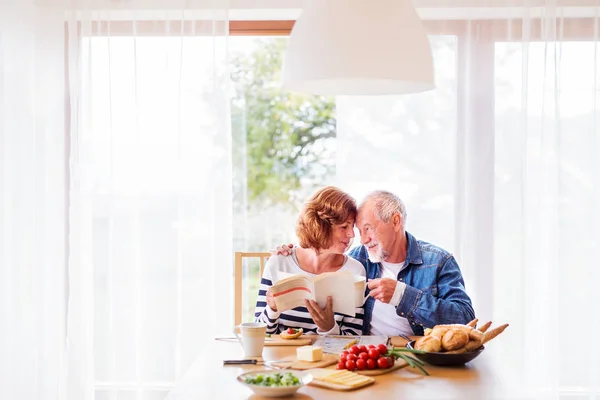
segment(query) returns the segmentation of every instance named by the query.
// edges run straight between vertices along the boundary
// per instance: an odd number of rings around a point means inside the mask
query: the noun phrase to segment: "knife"
[[[257,360],[255,359],[244,359],[242,360],[224,360],[223,363],[225,365],[231,365],[250,364],[257,364]]]

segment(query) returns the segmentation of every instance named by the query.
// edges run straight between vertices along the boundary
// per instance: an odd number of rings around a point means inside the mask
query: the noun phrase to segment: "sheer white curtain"
[[[209,8],[200,13],[182,8],[149,16],[145,9],[120,14],[118,10],[84,10],[68,13],[71,160],[70,232],[69,297],[69,326],[73,328],[69,360],[83,366],[79,381],[87,383],[70,394],[75,398],[115,399],[161,399],[218,330],[223,331],[232,325],[231,304],[231,157],[228,76],[227,13],[225,9]]]
[[[599,8],[562,8],[543,3],[531,8],[526,1],[519,7],[468,8],[452,10],[452,21],[426,20],[435,59],[437,89],[432,92],[401,97],[357,98],[337,98],[338,144],[337,176],[339,185],[360,197],[370,190],[381,188],[395,192],[406,201],[408,209],[407,229],[422,239],[441,245],[455,254],[461,266],[479,319],[512,325],[488,350],[526,372],[515,381],[515,387],[528,386],[534,398],[596,398],[599,394],[600,350],[596,345],[571,351],[552,351],[575,346],[574,335],[599,329],[598,305],[596,245],[600,239],[600,160],[600,123],[598,107],[600,64],[598,54]],[[426,19],[439,17],[432,8],[418,10]]]
[[[217,332],[229,331],[233,323],[232,301],[230,92],[228,66],[228,13],[225,1],[191,2],[130,1],[125,4],[103,1],[1,1],[0,6],[0,312],[0,397],[18,399],[161,399]]]
[[[0,4],[0,398],[9,399],[57,398],[64,393],[65,342],[66,256],[66,225],[65,221],[66,177],[64,115],[64,37],[61,13],[54,10],[39,10],[29,1],[14,2],[2,0]]]

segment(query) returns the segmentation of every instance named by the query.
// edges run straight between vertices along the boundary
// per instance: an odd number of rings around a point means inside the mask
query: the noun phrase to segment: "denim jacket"
[[[396,311],[398,315],[407,318],[415,335],[424,335],[424,328],[440,324],[460,323],[465,324],[475,318],[471,301],[465,290],[463,278],[459,267],[452,254],[432,244],[418,240],[406,231],[408,246],[405,262],[407,266],[398,274],[397,280],[406,283],[406,288]],[[367,279],[373,279],[380,278],[380,264],[371,262],[368,258],[367,250],[364,245],[351,250],[349,255],[362,263],[366,270]],[[365,307],[363,334],[370,335],[370,328],[375,299],[368,296]]]

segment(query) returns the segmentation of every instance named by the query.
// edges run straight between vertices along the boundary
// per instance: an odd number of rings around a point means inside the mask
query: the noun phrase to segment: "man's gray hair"
[[[387,224],[395,213],[399,213],[402,218],[402,225],[405,226],[407,215],[405,204],[403,202],[398,196],[388,191],[378,190],[367,195],[361,204],[359,208],[361,208],[368,202],[372,202],[374,205],[374,211],[376,218]]]

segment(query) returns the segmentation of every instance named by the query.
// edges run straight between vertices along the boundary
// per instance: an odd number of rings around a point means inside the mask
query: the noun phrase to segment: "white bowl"
[[[251,389],[257,395],[265,397],[279,397],[292,396],[302,387],[311,382],[313,378],[311,374],[304,371],[285,369],[287,370],[262,370],[254,371],[242,374],[237,377],[238,382],[239,382]],[[253,377],[257,375],[272,375],[278,373],[284,374],[290,372],[300,380],[300,384],[293,386],[284,386],[278,387],[264,386],[246,383],[246,377]]]

